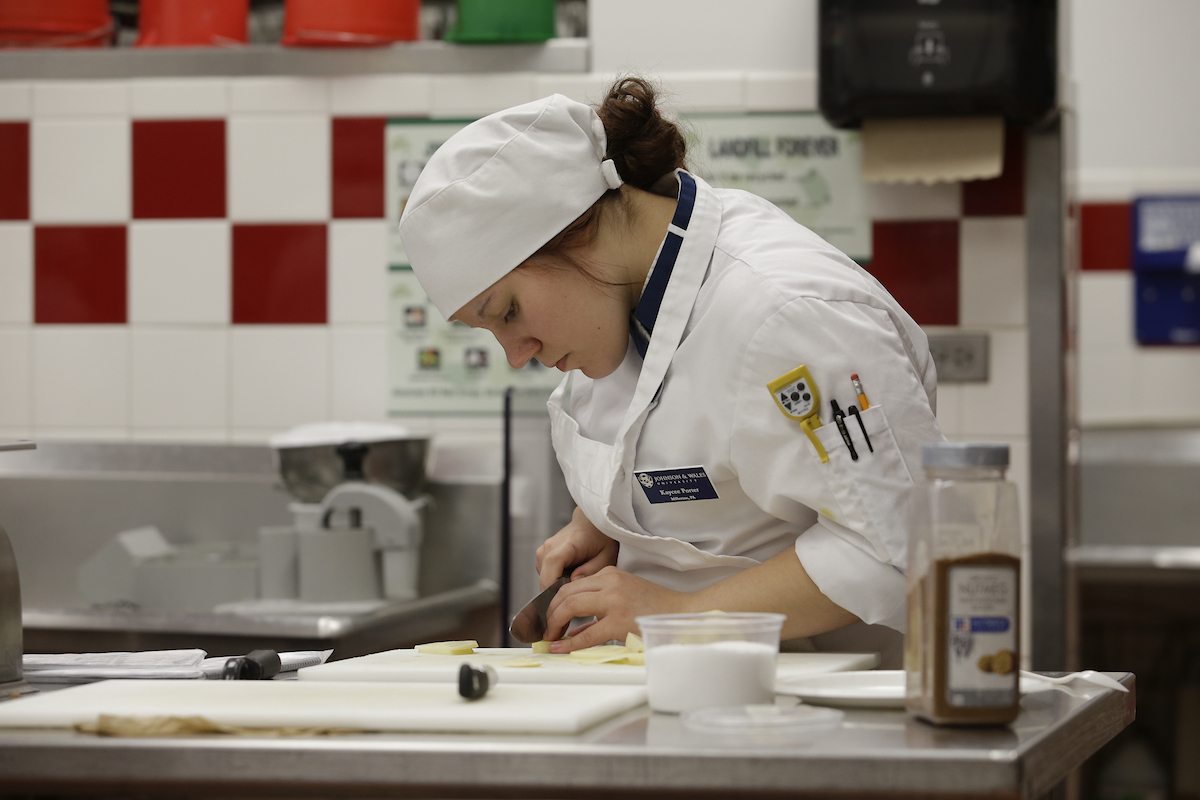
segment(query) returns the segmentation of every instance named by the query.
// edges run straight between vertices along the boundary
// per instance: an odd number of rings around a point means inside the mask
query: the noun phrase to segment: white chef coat
[[[650,325],[636,326],[625,360],[613,374],[594,381],[577,372],[569,374],[550,399],[555,449],[574,500],[592,523],[619,543],[618,567],[676,591],[695,591],[794,547],[807,573],[826,596],[867,623],[904,631],[905,497],[920,467],[920,445],[943,439],[935,417],[936,374],[924,333],[872,275],[766,200],[743,191],[714,189],[688,173],[678,171],[680,201],[634,315]],[[819,438],[829,458],[825,464],[796,421],[783,415],[766,384],[804,364],[821,394]],[[639,481],[643,472],[702,467],[716,498],[655,503]],[[859,403],[849,375],[858,373],[871,406],[861,414],[873,451],[869,449],[854,417],[844,418],[860,458],[853,460],[831,416],[831,398],[844,410]],[[855,642],[841,637],[832,646],[844,649]]]

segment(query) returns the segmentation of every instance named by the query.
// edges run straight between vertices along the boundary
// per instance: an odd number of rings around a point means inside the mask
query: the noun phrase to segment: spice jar
[[[914,486],[910,500],[907,614],[908,618],[905,650],[906,706],[910,714],[933,723],[948,725],[1004,724],[1016,718],[1019,704],[1020,629],[1020,529],[1016,486],[1004,478],[1009,460],[1008,445],[943,442],[924,446],[922,456],[926,479]]]

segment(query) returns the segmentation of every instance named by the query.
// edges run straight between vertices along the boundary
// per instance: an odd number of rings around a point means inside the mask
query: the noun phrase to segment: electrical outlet
[[[963,383],[988,382],[989,335],[985,333],[948,333],[928,335],[929,348],[937,369],[938,383]]]

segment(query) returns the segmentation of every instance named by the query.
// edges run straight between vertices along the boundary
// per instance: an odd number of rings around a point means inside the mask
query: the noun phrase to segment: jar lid
[[[957,442],[940,442],[922,445],[922,466],[927,467],[1007,467],[1009,463],[1009,448],[1008,444]]]

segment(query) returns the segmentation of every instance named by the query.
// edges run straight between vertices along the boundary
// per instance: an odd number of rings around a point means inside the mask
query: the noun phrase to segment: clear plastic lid
[[[839,727],[846,714],[837,709],[805,705],[785,706],[763,704],[707,707],[684,712],[681,717],[684,726],[693,731],[709,734],[730,735],[740,735],[750,733],[768,733],[783,737],[806,737]]]

